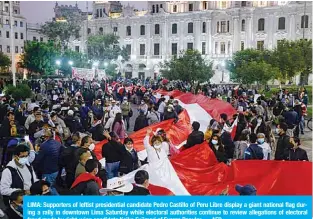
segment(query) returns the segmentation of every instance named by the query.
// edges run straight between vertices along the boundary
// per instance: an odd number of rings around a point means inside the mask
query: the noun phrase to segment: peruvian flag
[[[118,88],[117,91],[120,95],[123,95],[125,88],[122,86]]]
[[[251,184],[256,187],[258,195],[312,195],[312,163],[308,162],[260,160],[237,160],[232,162],[230,167],[223,163],[218,163],[215,156],[208,143],[204,142],[171,156],[169,160],[164,160],[164,163],[168,162],[165,169],[160,165],[160,169],[145,165],[139,168],[148,171],[150,184],[149,189],[152,195],[218,195],[229,186],[229,194],[234,195],[238,194],[235,190],[235,184]],[[170,142],[178,148],[183,145],[191,131],[191,123],[197,120],[200,124],[200,130],[204,132],[209,124],[211,119],[219,120],[221,113],[226,113],[230,118],[237,112],[229,103],[216,99],[210,99],[202,95],[194,95],[190,93],[184,93],[176,90],[171,92],[160,90],[156,94],[157,99],[162,93],[167,98],[173,96],[185,110],[179,115],[179,119],[177,123],[173,123],[173,120],[167,120],[153,125],[149,127],[155,132],[158,128],[164,129]],[[144,146],[144,140],[146,135],[147,127],[130,135],[134,142],[134,146],[138,154],[138,158],[146,158],[148,148]],[[237,126],[237,120],[235,120],[231,127],[224,127],[225,131],[229,131],[233,137]],[[100,160],[102,147],[106,141],[97,144],[94,151]],[[133,183],[135,171],[124,176],[123,179]]]

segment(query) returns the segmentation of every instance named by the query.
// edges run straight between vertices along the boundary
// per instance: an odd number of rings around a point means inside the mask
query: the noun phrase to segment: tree
[[[177,57],[172,58],[170,61],[165,61],[161,65],[161,71],[162,76],[170,80],[177,80],[188,81],[193,84],[197,81],[198,82],[204,82],[208,81],[212,77],[214,73],[212,69],[212,62],[208,62],[204,60],[199,52],[195,50],[188,50]]]
[[[0,70],[4,70],[2,69],[7,68],[11,65],[11,61],[10,58],[6,55],[4,53],[0,52]]]
[[[73,66],[79,68],[89,68],[91,67],[91,63],[88,63],[88,61],[86,55],[82,54],[82,53],[67,49],[66,49],[59,60],[61,61],[61,65],[59,69],[64,75],[71,75],[72,72],[71,67]],[[73,63],[72,65],[69,63],[70,61]]]
[[[82,25],[83,19],[82,15],[78,13],[69,13],[63,12],[63,21],[55,21],[47,22],[43,25],[41,27],[41,33],[45,35],[51,40],[55,42],[60,42],[62,46],[62,48],[67,48],[69,42],[71,37],[73,37],[76,39],[80,37],[79,33]]]
[[[251,84],[256,83],[259,85],[266,85],[268,81],[272,80],[279,77],[280,73],[278,68],[271,65],[263,61],[257,62],[259,61],[249,61],[251,62],[246,62],[244,63],[238,68],[236,70],[232,75],[232,79],[237,82],[244,84]]]
[[[118,66],[115,64],[111,64],[112,63],[108,64],[108,65],[105,69],[106,75],[111,76],[115,76],[118,72],[116,70]]]
[[[124,60],[126,60],[130,59],[125,48],[124,47],[122,48],[118,45],[119,41],[119,37],[113,34],[98,34],[100,35],[95,35],[88,37],[87,44],[88,53],[88,57],[93,60],[102,61],[107,61],[116,60],[121,55]]]
[[[42,73],[46,75],[50,75],[51,74],[55,71],[56,67],[55,63],[56,61],[60,56],[60,49],[57,45],[56,47],[53,42],[50,42],[46,43],[42,42],[28,41],[25,45],[25,51],[22,55],[21,58],[22,66],[26,68],[31,72],[36,73]]]

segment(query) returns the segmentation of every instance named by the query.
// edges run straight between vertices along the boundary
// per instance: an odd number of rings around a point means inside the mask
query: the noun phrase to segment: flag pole
[[[11,53],[11,68],[13,80],[13,86],[16,86],[16,72],[15,59],[15,55],[14,38],[14,30],[13,9],[13,1],[10,1],[10,31],[11,47],[10,45]]]

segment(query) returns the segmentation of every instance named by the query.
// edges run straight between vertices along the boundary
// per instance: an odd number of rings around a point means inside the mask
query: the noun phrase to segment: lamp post
[[[61,61],[60,60],[56,60],[57,70],[57,75],[59,75],[59,70],[61,63]]]
[[[13,1],[11,1],[9,2],[10,12],[10,36],[11,40],[10,44],[11,48],[10,47],[11,53],[11,67],[13,82],[13,86],[16,86],[16,70],[15,59],[15,55],[14,36],[14,26],[13,9]]]
[[[220,82],[224,83],[224,74],[225,62],[223,61],[221,62],[222,72],[222,81]]]

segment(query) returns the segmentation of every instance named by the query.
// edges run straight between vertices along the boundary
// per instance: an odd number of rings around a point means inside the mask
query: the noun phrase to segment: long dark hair
[[[213,134],[209,142],[209,145],[213,151],[217,149],[214,148],[214,145],[211,143],[214,137],[216,137],[218,141],[218,144],[216,144],[220,147],[218,147],[218,151],[222,152],[226,152],[225,151],[223,146],[219,135]]]
[[[122,123],[122,114],[120,113],[116,113],[114,121],[112,127],[113,130],[115,125],[117,123],[123,124]]]

